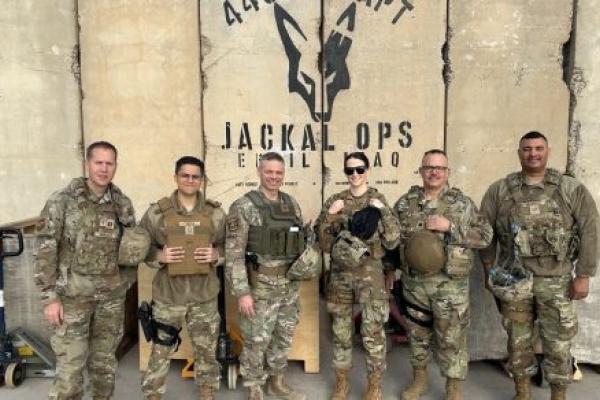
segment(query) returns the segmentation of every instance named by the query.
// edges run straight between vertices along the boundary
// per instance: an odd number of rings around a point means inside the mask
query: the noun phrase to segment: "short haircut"
[[[367,169],[369,169],[370,165],[369,159],[368,158],[364,152],[352,152],[348,154],[347,154],[344,159],[344,166],[346,166],[346,163],[351,159],[356,159],[362,161]]]
[[[436,154],[438,154],[442,155],[448,159],[447,154],[444,150],[438,149],[431,149],[425,152],[424,151],[423,158],[424,158],[429,155]]]
[[[93,152],[95,149],[103,149],[110,150],[114,153],[115,157],[115,161],[117,160],[118,152],[115,146],[112,144],[106,141],[97,141],[92,143],[87,147],[86,152],[86,160],[88,160],[92,158]]]
[[[284,158],[278,153],[276,152],[269,152],[262,154],[260,157],[259,167],[262,166],[263,161],[278,161],[284,164],[285,164]]]
[[[547,145],[548,141],[546,137],[546,136],[541,133],[537,131],[530,131],[523,135],[519,141],[519,145],[523,140],[536,139],[543,139],[546,143]]]
[[[204,174],[204,162],[198,158],[193,156],[183,156],[176,161],[175,166],[175,174],[177,174],[180,170],[183,165],[191,165],[198,166],[200,169],[202,177]]]

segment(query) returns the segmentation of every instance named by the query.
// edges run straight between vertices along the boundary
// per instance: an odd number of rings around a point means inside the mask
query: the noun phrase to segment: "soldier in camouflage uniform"
[[[529,132],[521,138],[518,152],[522,170],[497,181],[490,186],[482,201],[482,213],[489,219],[494,229],[493,243],[481,253],[486,272],[501,265],[517,263],[533,276],[530,285],[521,285],[531,291],[527,298],[516,301],[506,301],[500,298],[504,326],[508,333],[509,368],[515,379],[516,400],[531,400],[529,380],[537,371],[537,364],[533,350],[532,337],[534,321],[537,316],[544,355],[543,367],[545,376],[551,387],[552,400],[561,400],[565,398],[566,389],[572,378],[572,365],[570,351],[571,341],[578,329],[577,318],[573,301],[585,298],[589,291],[589,278],[595,275],[598,255],[598,211],[590,192],[574,178],[547,167],[547,160],[549,151],[547,139],[540,132]],[[496,243],[501,248],[496,261]]]
[[[463,398],[460,382],[466,378],[469,358],[467,344],[468,327],[470,322],[469,275],[474,259],[473,248],[482,248],[488,245],[492,237],[491,225],[479,214],[474,202],[457,188],[448,186],[449,168],[446,154],[441,150],[434,149],[425,153],[419,170],[424,186],[414,186],[395,203],[394,210],[399,219],[401,234],[399,252],[402,275],[402,287],[410,333],[410,360],[413,367],[413,382],[402,391],[403,400],[415,400],[427,390],[427,365],[433,350],[443,375],[447,378],[446,387],[446,400],[457,400]]]
[[[199,389],[199,398],[203,400],[213,399],[213,389],[218,389],[220,380],[220,364],[216,359],[216,346],[218,338],[220,319],[218,308],[219,279],[216,274],[216,266],[224,261],[224,230],[225,214],[219,203],[205,198],[201,190],[204,180],[204,163],[196,157],[186,156],[176,161],[174,178],[177,188],[170,196],[153,203],[143,216],[140,225],[149,231],[153,246],[147,258],[147,265],[158,270],[154,278],[152,291],[153,305],[153,317],[160,323],[180,329],[185,320],[191,338],[195,361],[194,368],[195,382]],[[165,380],[169,369],[170,357],[176,350],[177,343],[154,341],[147,368],[142,377],[142,390],[148,400],[159,400],[164,393],[166,388]],[[168,333],[159,329],[158,334],[161,340],[168,340]]]
[[[352,319],[353,302],[358,301],[362,308],[361,336],[366,353],[366,360],[369,384],[362,399],[382,399],[382,383],[385,370],[386,338],[384,328],[389,312],[388,292],[385,287],[384,270],[381,260],[386,250],[396,247],[399,233],[397,221],[388,205],[384,196],[375,189],[368,187],[369,160],[363,152],[355,152],[347,155],[344,161],[344,172],[347,176],[350,188],[332,196],[326,201],[316,224],[322,251],[332,254],[331,274],[327,291],[327,308],[332,317],[333,345],[333,366],[336,372],[336,386],[330,398],[334,400],[346,399],[349,391],[348,382],[348,372],[352,365],[352,334],[354,326]],[[358,259],[354,268],[350,268],[344,251],[337,252],[334,246],[341,240],[358,240],[348,236],[349,222],[356,212],[369,206],[377,208],[381,217],[375,232],[369,240],[358,244],[364,244],[368,254]]]
[[[109,399],[113,392],[117,363],[115,352],[123,333],[124,304],[126,291],[131,282],[121,274],[117,262],[121,228],[135,225],[134,212],[131,201],[111,182],[117,168],[117,151],[112,144],[105,142],[96,142],[87,147],[85,164],[88,177],[75,179],[65,188],[50,197],[41,213],[41,221],[37,228],[38,251],[35,267],[35,281],[41,291],[45,317],[56,329],[50,343],[56,355],[56,376],[49,394],[50,399],[67,400],[83,398],[83,371],[86,366],[89,380],[89,391],[95,400]]]
[[[240,327],[244,342],[240,362],[241,374],[244,378],[244,384],[249,390],[249,400],[263,399],[262,385],[268,380],[267,389],[269,394],[285,399],[304,400],[306,395],[290,389],[282,379],[287,367],[287,355],[290,348],[299,313],[299,281],[287,279],[287,272],[290,266],[304,250],[304,235],[300,208],[295,199],[279,190],[283,183],[285,170],[283,157],[270,151],[262,156],[258,169],[260,184],[259,190],[249,192],[231,205],[226,222],[226,275],[231,287],[232,293],[237,298],[240,315]]]

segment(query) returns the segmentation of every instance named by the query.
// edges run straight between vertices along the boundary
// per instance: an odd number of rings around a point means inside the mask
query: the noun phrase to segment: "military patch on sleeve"
[[[40,218],[37,222],[35,226],[35,230],[36,232],[40,232],[45,230],[47,226],[47,218]]]
[[[240,224],[239,217],[231,217],[226,219],[227,230],[230,232],[234,232],[238,230]]]

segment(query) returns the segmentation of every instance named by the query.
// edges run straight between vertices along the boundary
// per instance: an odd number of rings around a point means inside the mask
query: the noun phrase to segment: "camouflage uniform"
[[[124,276],[116,263],[120,238],[120,227],[129,227],[135,224],[134,211],[130,200],[112,183],[104,195],[98,199],[87,187],[85,178],[76,178],[65,188],[50,197],[41,213],[42,221],[37,228],[38,251],[35,268],[35,281],[42,293],[42,302],[44,306],[58,300],[62,302],[64,313],[63,323],[55,329],[51,344],[56,356],[56,377],[49,394],[49,399],[77,399],[83,396],[83,370],[87,365],[91,396],[110,397],[113,392],[117,363],[115,352],[123,333],[124,302],[126,290],[132,282]]]
[[[189,212],[178,202],[176,190],[169,198],[170,204],[177,214],[208,211],[214,229],[211,242],[219,251],[220,259],[212,265],[208,274],[202,274],[170,276],[163,264],[158,262],[159,253],[166,244],[165,217],[158,203],[151,204],[139,224],[150,232],[152,246],[146,262],[148,266],[158,269],[153,281],[152,295],[154,303],[153,308],[153,316],[159,322],[179,328],[186,323],[194,352],[195,362],[194,366],[195,382],[198,386],[205,384],[218,390],[220,379],[220,364],[216,359],[216,347],[219,331],[220,317],[218,309],[218,296],[220,285],[215,266],[224,261],[224,228],[225,214],[219,203],[204,199],[202,194],[198,193],[198,201],[194,209]],[[147,397],[153,395],[163,395],[166,389],[166,377],[170,364],[170,357],[175,351],[177,345],[169,346],[153,343],[147,368],[142,377],[142,390]],[[159,337],[165,340],[165,333],[159,330]]]
[[[264,226],[260,210],[247,196],[242,196],[231,205],[226,224],[226,274],[233,295],[238,298],[251,293],[254,301],[255,317],[247,317],[240,314],[240,328],[244,341],[242,353],[240,357],[240,371],[244,379],[244,386],[264,385],[268,376],[283,375],[287,368],[287,355],[291,346],[294,331],[299,319],[299,281],[287,279],[286,272],[291,263],[268,255],[257,254],[256,264],[262,269],[257,272],[249,274],[251,265],[246,263],[246,252],[250,228]],[[302,225],[301,209],[295,199],[286,195],[298,221]],[[265,202],[269,201],[257,190]]]
[[[533,273],[533,299],[514,303],[502,303],[503,324],[508,333],[509,368],[515,377],[531,377],[537,372],[537,365],[533,350],[533,331],[534,321],[537,315],[544,354],[544,372],[548,382],[560,385],[570,383],[572,376],[570,348],[572,339],[578,331],[576,311],[569,295],[573,270],[577,276],[588,277],[595,275],[599,232],[596,205],[589,191],[575,179],[548,168],[543,181],[537,184],[528,184],[521,173],[514,173],[492,184],[482,200],[482,212],[492,224],[495,233],[491,246],[481,252],[482,258],[486,263],[493,263],[496,257],[496,243],[500,246],[497,264],[501,265],[509,258],[514,246],[518,246],[521,256],[519,260],[526,269]],[[521,229],[531,222],[533,229],[531,235],[523,236],[527,231],[523,229],[514,237],[512,233],[522,221]],[[575,251],[577,238],[581,241]]]
[[[473,248],[483,248],[489,244],[492,236],[492,230],[489,224],[478,212],[472,200],[456,188],[444,188],[436,200],[425,200],[424,189],[418,186],[414,186],[394,204],[394,211],[400,220],[401,239],[399,247],[404,294],[408,302],[431,312],[433,321],[433,327],[425,327],[407,319],[410,329],[410,361],[414,368],[426,368],[433,348],[442,376],[462,380],[466,378],[469,358],[467,344],[468,327],[470,322],[469,275],[474,259]],[[420,274],[410,268],[405,259],[404,246],[411,233],[423,229],[425,218],[431,215],[442,215],[452,222],[448,233],[438,233],[440,239],[444,242],[446,251],[446,262],[440,273]]]
[[[383,373],[386,368],[386,340],[384,326],[388,318],[389,310],[388,292],[385,287],[383,268],[381,260],[385,253],[384,248],[389,249],[396,247],[399,233],[397,221],[387,203],[385,197],[374,188],[369,188],[365,194],[355,198],[348,189],[330,197],[325,203],[316,223],[316,228],[319,235],[319,241],[324,252],[330,253],[333,244],[340,232],[347,229],[349,220],[355,212],[368,206],[371,199],[378,199],[385,205],[381,210],[381,219],[375,237],[367,243],[371,248],[371,254],[358,269],[348,270],[332,260],[331,274],[327,290],[327,308],[333,319],[332,325],[333,337],[333,365],[336,370],[346,370],[352,366],[352,336],[354,325],[352,319],[353,304],[357,300],[362,309],[361,335],[366,353],[367,373]],[[332,215],[327,212],[336,200],[344,200],[345,206],[339,213]]]

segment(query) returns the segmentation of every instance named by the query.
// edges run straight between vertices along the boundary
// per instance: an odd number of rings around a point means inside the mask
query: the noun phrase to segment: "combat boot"
[[[199,400],[214,400],[213,389],[212,387],[206,384],[202,384],[199,389],[199,397],[198,395]]]
[[[426,368],[422,367],[413,369],[413,382],[402,391],[401,396],[402,400],[417,400],[420,396],[426,392],[428,388],[427,377],[427,373]]]
[[[531,400],[530,377],[515,377],[514,380],[515,386],[515,390],[516,394],[513,400]]]
[[[368,376],[368,385],[367,389],[362,398],[364,400],[382,400],[382,372],[371,372]]]
[[[248,387],[249,393],[248,400],[263,400],[264,398],[263,391],[260,385],[253,385]]]
[[[334,392],[330,395],[330,400],[346,400],[348,396],[349,391],[348,378],[348,369],[335,369],[336,377],[336,382]]]
[[[552,384],[550,385],[551,389],[551,400],[565,400],[566,398],[566,385],[560,384]]]
[[[275,375],[269,376],[267,384],[267,394],[271,396],[275,396],[281,399],[296,400],[306,400],[306,395],[300,392],[295,391],[292,389],[284,382],[283,375],[279,374],[280,375]]]
[[[463,400],[463,395],[460,380],[455,378],[447,378],[446,383],[446,400]]]

